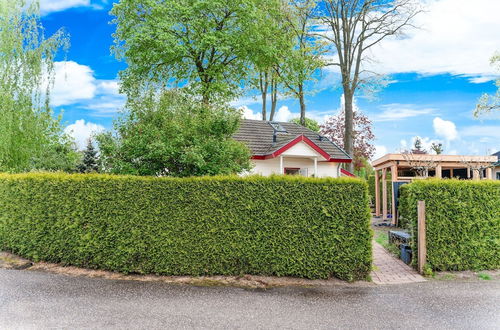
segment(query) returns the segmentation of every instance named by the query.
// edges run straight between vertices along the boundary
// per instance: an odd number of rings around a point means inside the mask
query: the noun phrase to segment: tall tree
[[[98,159],[98,153],[94,146],[92,138],[88,138],[86,149],[83,152],[83,156],[81,161],[77,168],[80,173],[87,173],[98,172],[99,168]]]
[[[287,1],[279,0],[276,2],[272,1],[263,1],[268,4],[269,9],[263,10],[263,24],[259,28],[260,45],[252,51],[251,59],[253,70],[252,78],[249,80],[250,86],[258,90],[260,94],[262,103],[262,107],[261,111],[263,120],[268,120],[268,96],[270,96],[271,104],[271,110],[269,114],[269,119],[273,120],[276,109],[278,96],[278,90],[280,83],[279,74],[279,64],[282,63],[292,48],[294,40],[293,36],[289,31],[289,27],[285,17],[288,11],[288,5]]]
[[[279,64],[279,75],[284,85],[293,96],[298,99],[300,107],[300,125],[306,126],[306,104],[305,97],[308,82],[315,79],[315,74],[319,74],[320,68],[324,66],[323,55],[325,50],[324,45],[315,34],[314,15],[317,4],[317,0],[290,0],[287,12],[284,16],[288,25],[288,29],[294,38],[294,45],[287,55],[284,61]]]
[[[59,50],[66,48],[68,44],[68,37],[61,29],[49,38],[45,38],[43,28],[40,23],[39,6],[38,1],[9,0],[0,0],[0,171],[26,171],[34,169],[57,170],[73,169],[77,158],[76,152],[72,149],[70,140],[62,131],[59,119],[54,118],[49,106],[50,94],[54,79],[54,60]]]
[[[369,85],[371,80],[374,76],[367,69],[365,64],[368,59],[367,52],[374,46],[380,43],[388,37],[402,33],[404,28],[411,25],[413,19],[421,10],[415,0],[322,0],[318,10],[318,18],[328,29],[328,33],[321,33],[322,37],[331,45],[334,51],[336,60],[328,65],[338,66],[341,76],[341,80],[345,101],[345,124],[344,143],[346,152],[352,155],[354,151],[354,121],[353,102],[356,91],[364,86]]]
[[[479,117],[485,114],[492,112],[496,112],[500,111],[500,79],[496,80],[497,91],[495,95],[483,94],[479,100],[479,101],[474,112],[474,117]],[[496,67],[500,72],[500,53],[496,53],[491,59],[491,64],[496,66]]]
[[[179,0],[173,1],[151,0],[122,0],[112,8],[111,12],[116,18],[112,21],[117,25],[114,50],[118,58],[126,59],[128,66],[120,75],[122,82],[122,90],[130,96],[145,90],[168,86],[186,86],[206,103],[235,98],[240,90],[242,80],[248,76],[250,58],[255,55],[267,52],[265,40],[269,33],[267,26],[268,12],[279,9],[280,0]]]
[[[355,169],[358,170],[364,166],[364,161],[372,158],[375,153],[375,148],[372,142],[374,141],[375,137],[372,131],[372,122],[364,114],[359,111],[354,111],[353,118],[354,127],[353,132],[354,141],[353,158],[353,164]],[[343,108],[338,115],[329,117],[324,124],[320,125],[320,132],[340,147],[344,149],[345,137],[345,110]]]
[[[443,144],[439,142],[433,142],[431,145],[431,150],[435,152],[437,156],[443,153]]]
[[[226,106],[210,105],[195,101],[191,95],[187,95],[177,90],[168,90],[159,97],[155,95],[139,100],[135,99],[127,104],[127,111],[121,119],[115,122],[116,135],[108,132],[96,136],[99,145],[100,159],[106,172],[120,174],[174,176],[178,177],[225,174],[236,174],[250,169],[250,152],[245,145],[232,139],[232,135],[237,131],[241,114],[236,110]]]

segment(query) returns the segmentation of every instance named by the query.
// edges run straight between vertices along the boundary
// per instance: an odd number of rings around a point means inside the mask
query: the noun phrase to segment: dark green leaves
[[[427,254],[428,264],[435,270],[469,270],[496,269],[500,268],[500,182],[496,181],[435,180],[420,180],[411,184],[402,186],[400,204],[401,224],[416,233],[417,215],[417,201],[422,200],[426,201],[427,245]],[[413,235],[415,250],[417,235]]]
[[[355,179],[318,179],[295,177],[245,177],[160,178],[104,175],[31,174],[13,175],[0,174],[0,247],[30,258],[91,268],[99,268],[123,272],[149,273],[169,275],[231,275],[252,274],[322,278],[333,276],[346,280],[365,279],[371,270],[371,235],[366,183]]]

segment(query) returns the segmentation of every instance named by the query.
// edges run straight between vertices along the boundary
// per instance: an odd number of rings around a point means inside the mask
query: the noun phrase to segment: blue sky
[[[489,59],[495,51],[500,51],[500,21],[497,16],[500,11],[500,0],[421,0],[427,11],[416,19],[419,29],[409,31],[404,38],[396,38],[388,40],[370,54],[375,59],[368,68],[385,75],[391,82],[385,89],[369,98],[363,95],[356,97],[356,107],[372,119],[376,138],[377,156],[387,152],[394,152],[411,144],[416,135],[424,139],[424,145],[429,145],[433,141],[442,141],[446,154],[489,154],[500,150],[500,115],[486,117],[481,120],[474,119],[471,114],[477,100],[483,92],[495,93],[494,79],[500,76],[489,64]],[[112,5],[112,0],[41,0],[43,26],[49,35],[63,26],[71,37],[71,47],[65,58],[61,56],[56,66],[56,81],[52,98],[52,104],[57,113],[63,110],[63,122],[81,146],[91,132],[110,128],[124,102],[124,97],[118,93],[117,73],[125,68],[125,64],[116,60],[109,50],[113,40],[114,25],[110,24],[111,18],[108,13]],[[334,115],[340,110],[342,93],[338,87],[338,74],[334,71],[325,71],[322,77],[314,86],[314,94],[307,97],[308,115],[322,122],[326,116]],[[299,104],[292,99],[283,97],[279,104],[278,119],[287,120],[298,115]],[[250,96],[243,96],[232,104],[245,108],[245,115],[250,118],[259,116],[260,102]]]

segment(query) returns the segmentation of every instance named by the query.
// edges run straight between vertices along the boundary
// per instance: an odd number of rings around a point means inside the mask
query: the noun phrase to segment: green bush
[[[31,259],[131,273],[148,273],[170,275],[230,275],[253,274],[323,278],[333,276],[346,280],[364,279],[368,276],[371,266],[371,232],[369,223],[367,184],[358,179],[320,179],[297,177],[225,177],[163,178],[83,174],[0,174],[0,247]]]
[[[490,181],[440,180],[431,179],[429,180],[420,180],[402,187],[399,209],[400,213],[400,224],[412,231],[414,256],[417,252],[416,236],[417,220],[417,202],[422,199],[426,204],[426,221],[427,261],[433,270],[469,270],[496,269],[500,268],[500,182]]]

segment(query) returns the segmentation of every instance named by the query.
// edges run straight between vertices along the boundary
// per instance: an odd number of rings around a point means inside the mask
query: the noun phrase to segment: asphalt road
[[[334,329],[387,329],[396,328],[413,329],[417,328],[440,329],[500,329],[500,283],[489,281],[461,282],[453,281],[433,281],[407,285],[385,286],[340,286],[316,288],[281,288],[265,290],[252,290],[224,287],[198,287],[151,282],[121,281],[60,275],[38,272],[0,269],[0,329],[35,328],[70,329],[81,328],[89,329],[112,328],[142,329],[241,328]]]

